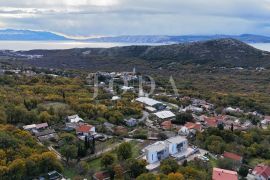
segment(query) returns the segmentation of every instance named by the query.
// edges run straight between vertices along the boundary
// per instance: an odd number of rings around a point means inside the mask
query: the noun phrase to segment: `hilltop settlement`
[[[156,80],[155,89],[151,94],[151,80],[148,76],[137,72],[135,67],[132,71],[108,72],[93,72],[89,74],[75,71],[35,68],[17,68],[1,64],[0,85],[0,179],[92,179],[96,180],[123,179],[153,180],[157,179],[172,180],[192,179],[233,180],[241,179],[256,180],[270,180],[270,115],[268,111],[238,97],[229,95],[224,96],[218,95],[211,98],[204,97],[189,91],[175,91],[172,85],[160,80]]]

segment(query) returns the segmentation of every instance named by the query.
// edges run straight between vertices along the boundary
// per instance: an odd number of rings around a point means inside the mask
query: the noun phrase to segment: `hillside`
[[[256,49],[246,44],[234,39],[220,39],[208,41],[180,44],[157,46],[132,46],[107,48],[88,48],[80,49],[58,50],[35,50],[23,52],[19,54],[43,55],[43,57],[36,59],[27,59],[22,62],[29,64],[42,67],[63,68],[94,70],[108,70],[112,71],[129,69],[135,66],[142,70],[154,70],[161,67],[166,69],[169,64],[175,64],[175,66],[183,64],[206,65],[210,66],[243,67],[270,67],[270,53]]]
[[[241,35],[189,35],[175,36],[171,36],[163,35],[165,36],[153,35],[138,35],[130,36],[132,35],[122,36],[107,37],[93,38],[89,39],[86,41],[93,42],[105,42],[126,43],[179,43],[194,42],[210,40],[218,39],[223,38],[231,38],[239,40],[248,43],[269,43],[270,41],[270,37],[258,35],[248,34],[243,34]]]
[[[38,31],[24,30],[6,29],[4,30],[0,30],[0,40],[19,41],[36,41],[55,40],[67,40],[67,38],[63,36],[55,34],[55,33],[43,31]]]

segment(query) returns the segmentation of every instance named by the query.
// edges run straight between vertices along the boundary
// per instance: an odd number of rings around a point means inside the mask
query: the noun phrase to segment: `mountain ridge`
[[[42,67],[59,68],[84,69],[93,71],[104,70],[112,71],[130,69],[134,67],[138,67],[138,69],[149,70],[155,70],[159,68],[168,69],[171,64],[175,64],[173,68],[186,64],[226,67],[254,67],[252,68],[261,67],[270,68],[270,52],[260,50],[240,41],[233,39],[224,39],[220,39],[207,41],[179,44],[155,46],[139,46],[137,45],[120,47],[106,48],[87,48],[63,50],[35,50],[20,52],[21,53],[29,55],[42,55],[42,57],[38,59],[27,59],[22,61],[30,65]]]
[[[24,30],[10,29],[0,29],[0,41],[10,40],[11,41],[44,41],[48,40],[67,41],[95,42],[112,43],[129,43],[140,44],[145,43],[152,44],[150,43],[156,44],[160,43],[161,44],[168,44],[179,43],[194,42],[211,40],[223,38],[231,38],[239,40],[248,43],[270,43],[270,37],[266,36],[250,34],[234,35],[187,35],[172,36],[168,35],[136,35],[116,36],[112,36],[93,38],[82,38],[78,39],[70,37],[56,33],[47,31]]]

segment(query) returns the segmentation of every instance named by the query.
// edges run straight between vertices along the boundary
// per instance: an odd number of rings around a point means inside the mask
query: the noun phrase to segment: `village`
[[[257,179],[266,180],[270,178],[270,166],[265,164],[258,164],[254,167],[246,166],[242,156],[234,152],[225,151],[221,153],[214,153],[198,146],[196,142],[196,136],[211,128],[221,130],[235,131],[244,132],[255,128],[266,129],[270,126],[270,116],[263,115],[257,112],[246,112],[238,107],[226,107],[217,112],[214,105],[202,99],[186,96],[182,96],[164,92],[160,92],[152,94],[147,94],[133,84],[139,79],[135,69],[131,72],[101,72],[93,73],[88,76],[88,80],[92,80],[96,75],[100,81],[95,85],[111,95],[109,100],[117,107],[122,95],[128,93],[139,94],[130,101],[138,104],[141,108],[141,115],[134,117],[125,117],[122,123],[113,123],[105,121],[101,124],[96,125],[87,123],[79,114],[71,114],[63,119],[61,124],[51,126],[47,123],[35,124],[29,124],[22,126],[23,129],[30,132],[37,140],[41,144],[48,147],[50,151],[54,152],[61,161],[66,162],[74,160],[77,158],[77,162],[84,160],[88,162],[93,170],[93,179],[99,180],[110,179],[111,175],[106,168],[96,167],[101,159],[109,153],[116,151],[121,144],[126,143],[130,143],[134,151],[132,157],[146,161],[145,167],[149,173],[156,173],[160,172],[160,167],[163,161],[167,159],[173,159],[181,166],[190,162],[198,161],[198,162],[215,164],[221,159],[229,159],[233,167],[229,169],[215,167],[211,170],[212,180],[222,180],[227,179],[233,180],[240,179],[239,169],[245,166],[248,171],[246,177],[248,180]],[[79,157],[63,149],[64,144],[63,135],[65,140],[75,142],[79,141],[81,145],[78,148]],[[122,93],[118,95],[113,88],[109,86],[111,80],[118,81],[129,82],[119,86]],[[54,180],[65,176],[56,171],[47,174]],[[185,102],[180,105],[173,103],[178,101]],[[69,134],[77,136],[77,140],[74,140]],[[249,116],[257,118],[245,119],[241,118]],[[150,82],[144,81],[145,85]]]

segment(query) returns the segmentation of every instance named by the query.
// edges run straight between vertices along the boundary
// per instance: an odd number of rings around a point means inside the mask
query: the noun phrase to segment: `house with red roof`
[[[224,151],[226,152],[223,153],[223,157],[231,160],[233,164],[234,169],[238,169],[241,165],[242,163],[243,157],[239,155],[234,153]]]
[[[201,123],[197,123],[187,122],[185,125],[185,127],[189,129],[189,130],[193,130],[201,132],[202,131],[202,127]]]
[[[87,124],[81,124],[77,126],[76,130],[76,134],[79,135],[83,135],[85,136],[95,133],[95,127],[91,125]]]
[[[270,179],[270,166],[264,165],[265,164],[260,164],[258,165],[253,169],[252,173],[255,177],[256,180],[266,180]]]
[[[213,168],[212,179],[213,180],[238,180],[238,175],[236,171],[227,170],[218,168]]]
[[[216,117],[208,117],[204,119],[205,123],[207,127],[217,127],[218,123],[218,121]]]

